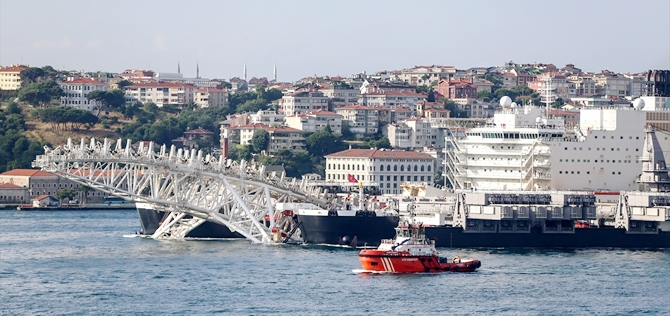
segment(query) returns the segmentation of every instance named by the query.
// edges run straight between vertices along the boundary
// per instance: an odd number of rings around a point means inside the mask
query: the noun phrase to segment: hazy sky
[[[348,76],[353,73],[408,68],[418,65],[450,65],[462,69],[477,66],[496,66],[510,60],[519,63],[543,62],[563,66],[569,62],[586,71],[641,72],[650,69],[670,69],[670,0],[604,1],[589,0],[531,1],[446,1],[273,1],[186,1],[168,0],[60,1],[0,0],[0,66],[21,63],[37,66],[51,65],[58,69],[120,72],[127,68],[150,69],[155,71],[176,72],[178,60],[185,76],[195,76],[196,63],[200,63],[200,77],[226,79],[241,75],[245,60],[249,77],[272,77],[273,62],[277,64],[279,81],[291,81],[315,74]]]

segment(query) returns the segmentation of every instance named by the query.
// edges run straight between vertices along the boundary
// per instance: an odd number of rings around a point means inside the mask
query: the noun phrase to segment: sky
[[[99,1],[59,0],[0,0],[0,65],[23,64],[40,67],[48,64],[57,69],[118,72],[131,68],[153,70],[157,72],[176,72],[178,62],[185,77],[194,77],[199,64],[200,77],[226,79],[242,76],[245,62],[248,77],[272,77],[275,62],[279,81],[294,81],[307,76],[347,76],[356,73],[409,68],[419,65],[444,65],[458,68],[500,66],[509,60],[519,63],[551,63],[559,67],[571,63],[584,71],[597,72],[606,69],[617,72],[643,72],[650,69],[670,69],[670,0],[576,0],[545,1],[541,0],[413,1],[317,1],[263,1],[241,0],[234,1],[132,0]]]

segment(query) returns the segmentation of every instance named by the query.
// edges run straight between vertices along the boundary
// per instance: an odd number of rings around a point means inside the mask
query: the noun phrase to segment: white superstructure
[[[503,110],[495,114],[493,121],[485,126],[468,129],[462,137],[447,135],[445,167],[452,172],[445,173],[455,189],[501,190],[608,190],[615,191],[640,189],[636,179],[640,173],[641,167],[640,160],[645,139],[646,111],[639,111],[644,105],[638,101],[635,108],[616,107],[583,109],[580,113],[580,124],[573,129],[566,129],[562,118],[547,117],[545,109],[533,106],[517,106],[504,98],[501,102]],[[670,148],[667,134],[658,138],[662,148]]]

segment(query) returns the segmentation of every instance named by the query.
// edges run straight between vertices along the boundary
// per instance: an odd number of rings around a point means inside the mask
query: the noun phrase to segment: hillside
[[[93,128],[86,130],[57,132],[53,131],[50,124],[41,122],[39,119],[31,117],[29,113],[33,108],[30,106],[22,105],[22,111],[26,124],[26,129],[23,133],[28,139],[38,141],[43,143],[47,142],[55,146],[61,145],[66,143],[68,138],[79,141],[82,137],[87,138],[93,137],[97,139],[104,139],[105,137],[116,140],[122,135],[113,131],[118,127],[122,127],[126,124],[132,124],[136,120],[125,120],[121,114],[117,113],[111,113],[108,115],[101,114],[99,119],[108,121],[112,117],[117,117],[119,123],[114,125],[110,125],[109,128],[103,128],[101,124],[96,124]]]

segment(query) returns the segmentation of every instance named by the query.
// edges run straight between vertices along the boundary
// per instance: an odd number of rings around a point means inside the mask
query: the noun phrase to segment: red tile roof
[[[348,105],[346,106],[340,107],[336,109],[336,111],[343,110],[375,110],[375,108],[366,106],[356,105]]]
[[[1,183],[0,185],[0,189],[20,189],[24,187],[20,186],[10,183]]]
[[[49,195],[44,194],[42,195],[41,195],[32,199],[34,201],[38,201],[48,198],[53,198]]]
[[[7,176],[18,176],[39,177],[48,177],[57,176],[55,175],[50,173],[35,169],[14,169],[5,172],[1,174],[0,175]]]
[[[225,90],[214,88],[201,88],[196,91],[196,92],[205,93],[215,93],[226,92]]]
[[[77,78],[75,79],[61,82],[60,84],[68,85],[69,84],[73,84],[92,85],[108,85],[105,83],[101,82],[88,78]]]
[[[427,154],[413,151],[398,151],[371,149],[350,149],[346,150],[327,155],[324,157],[331,158],[341,157],[352,158],[374,158],[379,159],[383,158],[396,159],[434,159],[433,157]]]
[[[28,66],[20,65],[12,65],[10,66],[4,67],[0,67],[0,72],[19,72],[28,68],[29,68]]]
[[[190,84],[177,83],[167,82],[147,82],[143,83],[137,83],[127,87],[128,88],[133,88],[152,87],[189,87],[194,88],[194,86]]]

